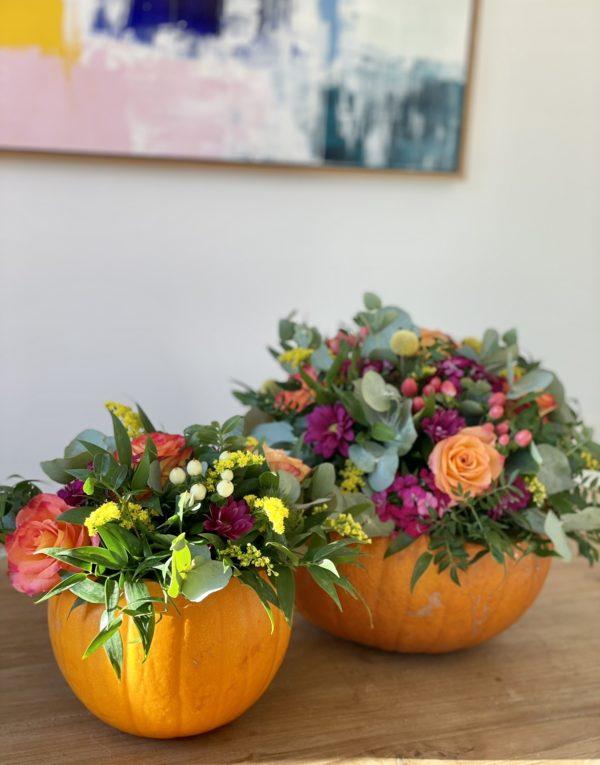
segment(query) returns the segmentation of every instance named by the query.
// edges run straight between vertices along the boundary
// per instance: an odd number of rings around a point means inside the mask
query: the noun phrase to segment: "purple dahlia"
[[[328,459],[332,457],[336,452],[347,458],[349,451],[349,444],[354,440],[355,436],[353,428],[354,422],[342,404],[338,403],[331,405],[325,405],[317,406],[307,417],[307,429],[304,437],[306,442],[313,444],[314,452]]]
[[[226,504],[222,506],[212,505],[209,511],[209,516],[204,523],[204,529],[209,532],[214,532],[228,539],[235,540],[243,536],[253,528],[254,522],[249,506],[244,500],[234,500],[230,498]]]

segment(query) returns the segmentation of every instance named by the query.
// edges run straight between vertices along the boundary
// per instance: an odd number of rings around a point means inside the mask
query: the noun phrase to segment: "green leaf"
[[[391,540],[384,557],[388,557],[407,548],[409,546],[415,541],[416,537],[413,537],[403,532],[399,532],[396,537]]]
[[[132,533],[116,524],[111,522],[99,528],[98,532],[107,549],[109,549],[119,561],[121,566],[125,567],[128,563],[130,556],[134,558],[142,556],[142,545],[140,540]]]
[[[542,463],[539,468],[538,474],[538,478],[544,485],[549,495],[553,495],[562,491],[569,490],[573,487],[573,483],[571,474],[571,470],[567,456],[559,449],[548,444],[538,444],[537,448],[542,459]]]
[[[411,592],[413,591],[416,585],[431,563],[433,559],[433,556],[430,552],[426,551],[418,558],[415,564],[411,578],[410,587]]]
[[[340,578],[325,568],[323,568],[317,564],[309,563],[306,567],[309,573],[315,582],[325,593],[330,596],[341,612],[342,609],[341,603],[335,585]]]
[[[295,504],[299,499],[301,492],[301,488],[300,483],[297,478],[287,471],[278,470],[277,472],[279,479],[279,495],[290,504]]]
[[[141,421],[142,427],[145,433],[152,433],[156,432],[156,430],[152,423],[140,405],[137,402],[136,405],[137,411]]]
[[[315,468],[310,485],[310,496],[312,500],[322,499],[329,497],[335,485],[335,467],[330,463],[321,463]]]
[[[294,443],[296,439],[292,426],[288,421],[280,421],[261,424],[254,428],[251,435],[260,441],[265,441],[269,446],[280,445],[286,445]]]
[[[530,393],[536,393],[544,391],[547,387],[551,385],[554,379],[553,373],[539,368],[531,371],[526,374],[514,384],[507,397],[510,399],[517,399]]]
[[[137,607],[140,602],[147,601],[140,614],[133,617],[135,626],[140,636],[144,652],[144,656],[147,657],[153,638],[155,626],[155,619],[154,608],[147,585],[142,581],[130,581],[126,580],[124,584],[125,597],[129,605],[135,603]]]
[[[574,513],[569,513],[561,517],[562,525],[565,532],[578,532],[582,531],[586,532],[600,530],[600,507],[595,506],[591,506]]]
[[[90,579],[85,579],[71,587],[71,592],[79,598],[89,603],[97,604],[104,603],[104,589],[101,584]]]
[[[292,340],[294,336],[295,326],[294,322],[293,322],[288,319],[283,319],[279,321],[278,330],[279,338],[282,343],[286,343]]]
[[[194,556],[193,561],[194,566],[191,570],[187,572],[181,586],[181,593],[189,600],[195,602],[200,602],[213,593],[225,588],[231,579],[232,571],[231,567],[225,567],[221,561],[209,560]]]
[[[396,430],[383,422],[378,422],[371,426],[371,437],[378,441],[385,442],[393,441],[396,436]]]
[[[375,468],[376,462],[375,456],[364,446],[360,444],[352,444],[349,448],[349,458],[359,469],[366,473],[370,473]]]
[[[149,475],[148,479],[147,484],[149,488],[156,492],[160,492],[162,488],[162,477],[160,464],[158,460],[155,460],[150,463],[149,470]]]
[[[89,644],[83,655],[84,659],[92,654],[106,643],[119,629],[122,623],[122,617],[119,616],[104,626]]]
[[[37,600],[34,602],[40,603],[45,601],[56,595],[57,595],[66,590],[70,590],[73,585],[86,579],[87,575],[84,573],[75,573],[62,580],[50,590]]]
[[[399,457],[396,449],[392,446],[387,449],[377,460],[375,469],[368,477],[369,484],[373,490],[377,492],[385,490],[393,483],[399,464]]]
[[[87,546],[70,549],[57,547],[41,549],[36,554],[42,553],[50,556],[67,563],[78,566],[82,563],[92,563],[114,568],[120,568],[119,562],[111,551],[100,547]]]
[[[363,296],[363,301],[364,305],[367,310],[377,310],[382,307],[382,303],[380,298],[376,294],[369,292],[365,292]]]
[[[552,542],[557,553],[567,561],[572,560],[572,553],[569,545],[568,538],[565,533],[561,521],[551,509],[546,515],[544,527],[545,533]]]
[[[74,508],[70,508],[62,512],[56,519],[57,520],[79,525],[83,525],[88,516],[93,512],[94,508],[88,507],[76,507]]]
[[[294,576],[290,568],[286,566],[277,566],[278,575],[275,581],[280,605],[285,617],[288,622],[291,622],[293,617],[295,597],[295,581]]]
[[[120,463],[128,468],[131,466],[132,456],[132,450],[130,438],[125,427],[118,417],[113,413],[111,411],[111,416],[113,423],[115,442]]]

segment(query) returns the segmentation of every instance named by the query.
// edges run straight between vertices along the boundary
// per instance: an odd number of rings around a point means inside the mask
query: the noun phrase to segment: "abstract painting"
[[[459,170],[476,0],[0,0],[0,148],[12,150],[49,151],[192,159],[223,162],[398,169],[422,172],[454,172]]]

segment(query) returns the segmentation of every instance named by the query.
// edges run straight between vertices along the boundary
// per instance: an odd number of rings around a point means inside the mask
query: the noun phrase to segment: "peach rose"
[[[134,464],[139,462],[145,450],[146,442],[148,438],[152,439],[156,447],[158,457],[161,467],[161,474],[163,481],[166,481],[170,472],[173,468],[183,466],[189,460],[192,455],[192,447],[186,447],[185,437],[181,435],[169,434],[161,432],[154,432],[156,433],[144,434],[133,439],[131,443]]]
[[[288,472],[301,481],[305,479],[310,474],[311,470],[302,460],[289,456],[284,450],[271,448],[265,444],[263,449],[269,469],[273,471],[283,471]]]
[[[428,464],[434,475],[436,487],[450,496],[454,504],[460,501],[459,486],[463,497],[467,495],[473,497],[484,493],[501,474],[505,458],[494,448],[496,437],[492,431],[482,427],[466,427],[455,435],[438,442],[430,455]]]
[[[86,527],[56,520],[57,516],[70,507],[62,500],[53,494],[38,494],[16,515],[16,531],[6,537],[6,546],[9,576],[12,586],[20,592],[33,596],[46,592],[60,581],[59,571],[64,570],[77,571],[74,567],[37,552],[48,547],[58,547],[71,548],[89,545],[90,539]]]

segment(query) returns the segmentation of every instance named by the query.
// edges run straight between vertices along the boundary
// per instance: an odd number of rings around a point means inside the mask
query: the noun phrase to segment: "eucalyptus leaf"
[[[393,483],[399,464],[398,451],[394,448],[388,448],[377,460],[375,468],[368,478],[369,484],[374,491],[378,492],[386,489]]]
[[[376,310],[382,308],[382,303],[380,298],[376,294],[369,292],[365,292],[363,296],[363,301],[364,305],[367,310]]]
[[[531,371],[526,374],[514,384],[508,395],[508,399],[517,399],[530,393],[536,393],[544,391],[547,387],[551,385],[554,380],[554,375],[550,372],[539,368]]]
[[[564,559],[569,562],[572,558],[572,552],[570,548],[568,537],[566,535],[561,521],[551,509],[546,515],[544,530],[546,534],[553,544],[556,552]]]
[[[188,600],[195,602],[200,602],[210,595],[226,587],[232,575],[232,571],[231,567],[225,567],[221,561],[207,560],[203,557],[193,557],[194,567],[186,573],[185,577],[181,586],[181,594],[185,596]]]
[[[278,444],[288,444],[293,443],[296,439],[292,426],[288,421],[279,421],[261,424],[254,428],[251,435],[260,441],[265,441],[270,446]]]
[[[362,445],[354,443],[349,448],[349,458],[359,469],[366,473],[370,473],[375,468],[376,462],[375,456]]]
[[[315,468],[310,485],[310,495],[311,499],[326,498],[331,494],[335,485],[335,467],[330,463],[322,463]]]
[[[538,473],[538,478],[546,488],[548,495],[552,495],[566,490],[570,490],[573,486],[571,470],[567,456],[559,449],[548,444],[538,444],[537,448],[542,460]]]
[[[297,478],[287,471],[279,470],[277,473],[279,477],[279,492],[282,498],[292,505],[296,503],[300,497],[301,493],[301,485]]]
[[[562,525],[565,532],[587,532],[600,530],[600,507],[596,506],[591,506],[575,513],[569,513],[561,516]]]
[[[314,351],[310,359],[311,366],[320,371],[328,371],[332,366],[334,362],[326,345],[323,344]]]

